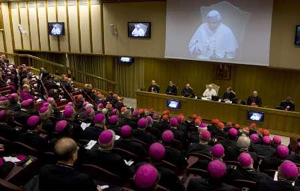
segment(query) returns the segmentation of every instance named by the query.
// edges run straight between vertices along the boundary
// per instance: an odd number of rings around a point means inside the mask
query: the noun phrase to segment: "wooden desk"
[[[214,118],[219,118],[221,121],[226,122],[230,121],[234,123],[237,123],[244,127],[244,126],[248,126],[252,123],[247,120],[247,111],[251,110],[265,113],[264,122],[262,123],[257,123],[258,127],[269,129],[273,134],[277,134],[290,137],[300,137],[300,112],[290,112],[268,108],[251,107],[249,106],[210,101],[188,98],[178,96],[174,96],[163,94],[157,94],[148,92],[140,91],[136,91],[137,99],[137,108],[153,108],[157,111],[162,111],[167,109],[166,104],[166,99],[172,99],[181,101],[181,109],[177,110],[170,110],[172,114],[178,114],[182,113],[186,116],[191,116],[194,114],[200,115],[203,119],[210,120]]]

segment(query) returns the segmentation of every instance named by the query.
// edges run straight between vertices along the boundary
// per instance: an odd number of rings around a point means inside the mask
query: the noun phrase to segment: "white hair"
[[[215,10],[210,11],[207,15],[207,19],[209,19],[216,22],[220,22],[222,18],[219,12]]]

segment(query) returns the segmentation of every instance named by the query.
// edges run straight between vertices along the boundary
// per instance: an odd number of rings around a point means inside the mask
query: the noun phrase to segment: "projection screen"
[[[271,28],[273,7],[273,0],[228,0],[224,1],[212,0],[167,0],[167,17],[166,40],[165,57],[168,58],[194,60],[202,60],[206,61],[256,65],[269,66],[269,61]]]

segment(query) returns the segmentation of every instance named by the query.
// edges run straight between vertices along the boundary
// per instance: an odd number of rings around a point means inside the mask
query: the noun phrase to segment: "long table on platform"
[[[177,100],[181,102],[181,108],[177,110],[170,110],[172,114],[178,114],[182,113],[186,116],[191,116],[196,113],[206,120],[210,120],[214,118],[219,118],[221,121],[226,122],[230,121],[234,123],[237,123],[244,127],[249,126],[251,122],[247,120],[247,114],[249,110],[255,111],[264,112],[264,122],[260,123],[257,123],[258,127],[269,129],[271,133],[286,136],[292,137],[296,137],[300,138],[300,112],[292,112],[281,110],[274,109],[263,107],[253,107],[244,105],[232,104],[207,100],[195,99],[191,98],[187,98],[179,96],[174,96],[163,94],[153,93],[142,91],[136,91],[137,103],[137,108],[153,108],[157,111],[162,111],[168,108],[166,102],[168,99]]]

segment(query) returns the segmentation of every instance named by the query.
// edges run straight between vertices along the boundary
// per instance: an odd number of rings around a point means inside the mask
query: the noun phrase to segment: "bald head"
[[[186,88],[189,89],[191,87],[190,84],[186,84]]]
[[[156,85],[156,81],[154,80],[152,80],[151,83],[152,85]]]
[[[60,138],[56,143],[54,148],[54,152],[55,152],[57,156],[59,161],[71,163],[73,164],[77,159],[77,155],[78,149],[76,142],[73,139],[69,138]]]
[[[257,91],[253,91],[253,96],[256,97],[257,97],[258,93]]]

